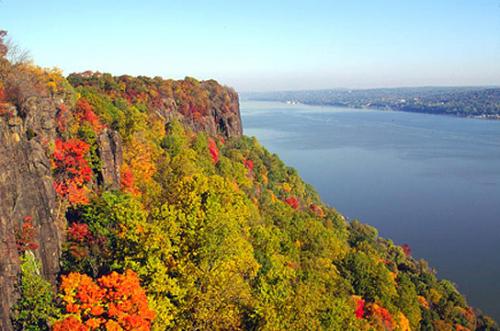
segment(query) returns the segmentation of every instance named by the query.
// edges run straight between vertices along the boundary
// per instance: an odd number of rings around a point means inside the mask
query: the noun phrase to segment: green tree
[[[21,274],[19,286],[20,297],[12,309],[12,319],[14,327],[18,330],[36,331],[41,330],[49,330],[49,323],[58,318],[60,311],[56,308],[54,298],[54,293],[50,283],[41,276],[40,271],[40,264],[37,260],[32,251],[26,250],[21,257]]]

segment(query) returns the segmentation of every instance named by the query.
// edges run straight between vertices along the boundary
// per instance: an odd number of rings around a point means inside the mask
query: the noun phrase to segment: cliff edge
[[[0,330],[11,330],[10,311],[19,296],[16,288],[20,270],[20,255],[23,249],[20,238],[28,220],[36,235],[31,245],[32,250],[40,261],[42,275],[56,287],[56,278],[60,269],[59,261],[66,236],[66,212],[72,205],[59,196],[53,159],[55,142],[66,140],[73,124],[83,122],[100,127],[96,131],[94,157],[99,160],[94,169],[96,177],[88,183],[89,187],[119,190],[122,180],[120,173],[123,165],[122,134],[146,117],[152,117],[162,131],[172,121],[179,121],[196,131],[202,131],[227,138],[240,136],[242,132],[237,92],[222,86],[213,80],[200,82],[191,78],[179,81],[126,76],[116,77],[106,74],[88,72],[70,75],[67,80],[56,71],[49,73],[28,64],[12,64],[1,57],[0,72],[0,292],[2,298],[0,306]],[[109,123],[97,123],[91,116],[104,117]],[[128,104],[134,104],[135,113],[127,112]],[[96,112],[84,107],[96,107]]]

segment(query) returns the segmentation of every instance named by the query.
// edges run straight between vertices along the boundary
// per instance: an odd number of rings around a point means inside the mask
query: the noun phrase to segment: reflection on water
[[[381,235],[392,239],[397,243],[409,243],[416,257],[423,257],[439,270],[439,275],[454,281],[471,303],[500,320],[500,229],[500,121],[489,121],[410,113],[296,105],[265,102],[243,101],[241,107],[245,134],[257,137],[263,145],[280,156],[287,164],[297,168],[304,179],[315,186],[325,202],[333,206],[350,218],[358,218],[377,227]]]

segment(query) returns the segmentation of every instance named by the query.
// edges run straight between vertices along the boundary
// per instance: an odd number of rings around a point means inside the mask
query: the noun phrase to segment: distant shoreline
[[[312,90],[244,93],[240,94],[246,99],[258,101],[275,101],[290,104],[299,104],[319,106],[328,106],[361,109],[371,109],[389,111],[400,111],[414,113],[421,113],[437,115],[451,115],[456,117],[491,120],[500,120],[500,87],[479,87],[475,88],[469,87],[423,87],[421,88],[398,88],[355,90]]]
[[[399,112],[412,113],[434,115],[455,117],[467,119],[493,120],[494,121],[500,120],[500,115],[463,115],[459,113],[437,113],[433,112],[417,111],[403,110],[391,108],[364,107],[355,106],[338,104],[329,104],[309,103],[297,101],[282,101],[262,99],[245,99],[242,101],[249,101],[272,102],[277,102],[285,104],[294,105],[321,106],[330,107],[348,108],[359,109],[373,110],[384,111]]]

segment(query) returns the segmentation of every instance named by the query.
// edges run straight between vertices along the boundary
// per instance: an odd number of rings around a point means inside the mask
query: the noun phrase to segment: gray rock
[[[55,216],[52,211],[56,209],[55,191],[52,186],[52,181],[49,157],[49,141],[53,141],[55,134],[54,126],[55,106],[47,99],[40,99],[27,103],[23,110],[23,117],[16,116],[12,118],[0,117],[0,297],[0,330],[12,330],[9,318],[10,309],[18,297],[15,288],[18,277],[20,263],[15,240],[15,230],[26,216],[31,216],[38,234],[36,241],[39,247],[33,252],[42,263],[42,274],[55,285],[56,276],[59,270],[59,257],[62,236],[57,226]],[[28,129],[36,135],[30,140],[27,133]]]
[[[122,140],[118,132],[106,128],[98,137],[98,151],[101,162],[100,180],[104,187],[111,189],[120,189],[120,168],[123,162],[122,153]]]

